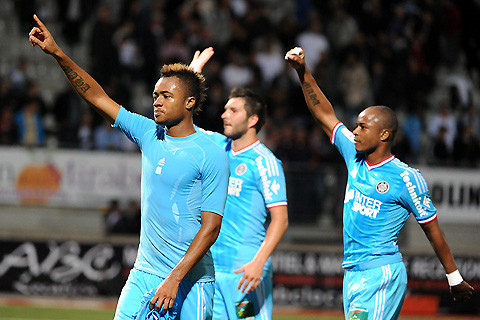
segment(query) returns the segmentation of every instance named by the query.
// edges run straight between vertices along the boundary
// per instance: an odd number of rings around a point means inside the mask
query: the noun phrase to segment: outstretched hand
[[[305,67],[305,62],[304,57],[305,59],[305,54],[303,49],[299,47],[295,47],[287,52],[285,56],[285,60],[289,61],[290,66],[296,70]]]
[[[201,52],[198,50],[196,51],[192,60],[189,66],[192,69],[196,72],[201,73],[205,65],[213,55],[214,51],[212,47],[208,47]]]
[[[453,297],[454,301],[464,302],[468,301],[473,293],[474,289],[474,288],[469,285],[466,281],[464,281],[459,284],[450,288],[450,291]]]
[[[34,14],[34,18],[38,26],[39,27],[33,27],[29,34],[29,40],[33,46],[38,45],[45,53],[49,54],[54,55],[58,54],[61,50],[55,41],[53,37],[46,27],[38,17]]]

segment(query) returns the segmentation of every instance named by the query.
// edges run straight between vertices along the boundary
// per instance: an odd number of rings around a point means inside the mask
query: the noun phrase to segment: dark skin
[[[67,78],[74,89],[85,101],[110,123],[114,124],[120,108],[119,104],[112,100],[98,83],[67,56],[56,43],[52,35],[35,14],[34,18],[37,24],[29,34],[29,40],[33,46],[38,46],[46,53],[52,56],[64,72]],[[153,92],[153,105],[156,123],[166,126],[166,131],[169,136],[176,137],[184,137],[196,133],[193,124],[192,110],[196,102],[194,97],[186,95],[186,85],[176,77],[163,77],[158,80]],[[218,237],[221,225],[222,217],[214,213],[201,211],[201,226],[184,256],[177,264],[158,287],[156,293],[150,303],[150,307],[165,311],[172,308],[177,294],[179,284],[188,272],[198,263]]]
[[[376,164],[392,155],[391,151],[392,139],[392,128],[385,124],[388,122],[382,108],[376,106],[367,108],[360,113],[357,120],[357,126],[353,132],[356,151],[365,153],[366,161],[371,164]],[[299,78],[307,105],[313,116],[319,121],[329,138],[331,137],[334,127],[339,121],[331,104],[318,86],[314,78],[305,63],[305,54],[303,50],[297,55],[293,49],[286,53],[285,58],[293,69],[294,68]],[[446,240],[437,220],[436,219],[428,223],[420,225],[424,232],[447,274],[452,272],[458,269]],[[474,290],[465,280],[463,282],[450,288],[454,300],[463,302],[469,300]]]

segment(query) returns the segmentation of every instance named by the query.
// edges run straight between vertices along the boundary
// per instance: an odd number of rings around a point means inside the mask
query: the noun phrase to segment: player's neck
[[[236,151],[238,151],[246,147],[247,147],[253,143],[257,140],[258,140],[258,137],[255,130],[253,128],[253,132],[252,130],[248,130],[245,134],[238,138],[234,140],[232,140],[232,149]]]
[[[366,155],[366,162],[367,160],[368,164],[373,165],[381,162],[391,156],[392,154],[390,149],[386,150],[378,150],[378,149],[374,152],[370,153]]]
[[[193,123],[193,119],[191,118],[187,118],[185,119],[184,119],[179,123],[173,126],[169,127],[166,128],[165,131],[168,136],[175,137],[185,137],[195,133],[196,132]]]

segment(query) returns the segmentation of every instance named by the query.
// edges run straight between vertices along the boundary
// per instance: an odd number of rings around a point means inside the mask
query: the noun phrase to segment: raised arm
[[[70,59],[61,49],[56,43],[53,37],[49,31],[36,15],[33,16],[38,26],[33,28],[29,34],[29,40],[33,46],[37,45],[46,53],[54,57],[66,76],[72,86],[81,97],[101,115],[108,121],[113,124],[120,109],[120,106],[108,96],[102,88],[93,78]]]
[[[295,69],[299,78],[304,96],[308,107],[313,116],[321,123],[322,127],[329,137],[331,136],[333,128],[339,122],[330,103],[318,86],[313,76],[306,65],[304,58],[306,57],[303,49],[297,47],[297,48],[292,49],[286,53],[285,58],[289,63],[291,67]]]
[[[421,225],[424,232],[431,244],[436,254],[444,268],[449,282],[451,292],[455,301],[467,301],[473,293],[474,289],[465,281],[464,281],[459,273],[452,254],[437,220],[436,219],[428,223]]]

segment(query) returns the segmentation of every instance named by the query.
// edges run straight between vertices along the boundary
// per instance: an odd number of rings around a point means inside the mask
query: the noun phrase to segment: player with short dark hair
[[[421,226],[445,270],[454,300],[467,300],[473,292],[472,287],[462,279],[445,238],[438,224],[436,210],[431,201],[426,183],[420,172],[397,159],[391,152],[391,147],[398,125],[396,115],[390,108],[383,106],[368,107],[359,114],[355,130],[349,131],[345,125],[338,120],[330,103],[320,89],[305,63],[303,49],[295,48],[286,53],[285,58],[298,74],[308,108],[321,125],[343,157],[348,168],[348,177],[343,212],[344,261],[342,265],[345,270],[343,288],[345,319],[397,319],[403,304],[407,285],[406,269],[397,245],[398,235],[411,212]]]
[[[53,56],[78,94],[107,120],[141,148],[142,154],[141,205],[141,224],[140,241],[136,262],[120,295],[114,319],[128,319],[145,318],[150,314],[157,314],[152,318],[179,319],[211,319],[214,288],[214,270],[212,257],[209,249],[219,234],[228,186],[229,166],[225,152],[203,134],[196,131],[193,124],[192,112],[199,108],[205,97],[204,77],[185,65],[177,64],[164,66],[160,78],[155,85],[153,92],[154,121],[138,114],[131,113],[111,99],[94,79],[74,63],[60,48],[42,22],[35,16],[38,27],[34,27],[29,35],[30,42],[41,47],[44,52]]]

